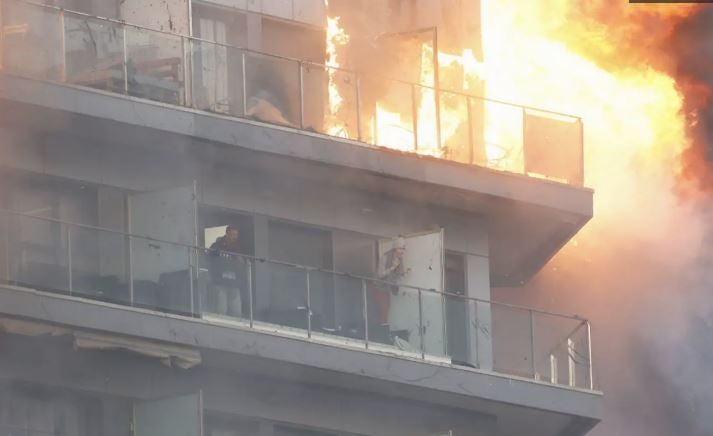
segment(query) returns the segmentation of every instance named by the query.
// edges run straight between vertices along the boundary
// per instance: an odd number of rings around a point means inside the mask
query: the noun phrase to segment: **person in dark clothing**
[[[209,288],[208,305],[218,314],[240,317],[248,310],[247,291],[245,284],[246,274],[246,265],[244,259],[235,253],[242,252],[239,236],[239,231],[237,227],[230,225],[226,227],[225,235],[218,238],[210,247],[210,254],[212,258],[210,265],[211,286]]]

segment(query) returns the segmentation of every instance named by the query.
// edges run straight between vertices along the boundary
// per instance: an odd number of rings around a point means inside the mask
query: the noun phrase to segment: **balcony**
[[[4,0],[2,18],[2,70],[10,74],[100,90],[231,117],[245,118],[277,125],[288,129],[332,136],[367,147],[383,147],[444,160],[578,186],[583,184],[582,142],[583,122],[575,117],[483,98],[458,92],[262,53],[185,36],[161,32],[124,23],[16,0]],[[337,108],[330,95],[332,89],[340,89],[341,102]]]
[[[391,356],[469,370],[488,368],[503,375],[573,388],[593,390],[589,323],[585,320],[517,306],[476,299],[402,283],[392,283],[381,280],[209,249],[3,210],[0,215],[4,264],[0,275],[5,283],[42,292],[111,303],[127,309],[136,308],[200,319],[211,324]],[[386,328],[378,313],[383,295],[391,295],[392,310]],[[449,330],[468,337],[467,353],[451,344]],[[255,301],[257,294],[270,296],[269,309]],[[229,271],[229,277],[216,275],[216,271]],[[221,293],[233,291],[233,299]]]

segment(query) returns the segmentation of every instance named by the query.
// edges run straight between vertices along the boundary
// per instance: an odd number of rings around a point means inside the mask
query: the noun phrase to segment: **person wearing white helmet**
[[[392,248],[384,254],[383,258],[379,266],[379,278],[387,282],[396,283],[406,274],[407,270],[404,266],[403,260],[406,249],[406,242],[404,238],[400,236],[395,240]],[[378,322],[383,325],[388,323],[388,319],[391,300],[391,294],[397,295],[398,290],[398,286],[394,285],[384,285],[379,287],[379,291],[372,293],[377,310]]]

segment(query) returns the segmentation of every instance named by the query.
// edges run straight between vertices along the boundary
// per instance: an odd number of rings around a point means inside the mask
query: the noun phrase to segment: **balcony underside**
[[[405,401],[426,402],[431,405],[472,411],[496,417],[502,435],[584,435],[600,418],[601,394],[562,387],[470,369],[456,368],[409,359],[292,338],[277,334],[243,329],[238,327],[214,325],[206,321],[60,296],[7,286],[0,288],[0,314],[30,320],[36,320],[67,328],[165,342],[190,348],[202,354],[200,367],[222,369],[280,379],[286,382],[323,386],[401,398]],[[0,378],[22,378],[8,362],[0,368]]]
[[[564,184],[370,146],[360,143],[246,120],[230,118],[184,108],[92,90],[0,74],[0,108],[3,114],[2,125],[15,128],[21,126],[36,131],[59,132],[99,143],[136,145],[167,153],[185,153],[222,164],[229,163],[285,178],[311,179],[315,183],[346,186],[369,193],[409,200],[487,217],[490,255],[491,280],[492,286],[513,286],[525,282],[549,260],[592,216],[593,191]],[[6,149],[0,156],[0,164],[11,167],[23,166],[17,152],[3,144]],[[24,169],[45,172],[45,167]]]

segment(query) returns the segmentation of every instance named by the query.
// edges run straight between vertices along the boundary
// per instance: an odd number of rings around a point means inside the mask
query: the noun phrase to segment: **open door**
[[[198,392],[186,395],[155,400],[143,401],[134,404],[133,417],[133,436],[203,436],[203,418],[202,391]]]
[[[129,198],[129,232],[134,235],[155,238],[161,241],[148,240],[139,237],[131,238],[131,256],[133,284],[133,301],[139,304],[182,313],[195,313],[197,299],[193,294],[192,250],[188,247],[197,245],[197,201],[195,182],[192,186],[131,194]]]
[[[388,320],[392,332],[406,332],[410,348],[414,351],[421,351],[421,336],[423,336],[424,353],[441,356],[445,355],[445,344],[444,305],[442,295],[444,276],[444,229],[403,236],[405,247],[403,262],[405,273],[398,283],[435,291],[436,292],[422,291],[421,295],[420,312],[423,318],[422,325],[423,329],[420,333],[419,298],[417,290],[407,286],[399,287],[396,295],[391,295]],[[379,263],[383,263],[388,252],[394,248],[397,239],[379,240]]]

